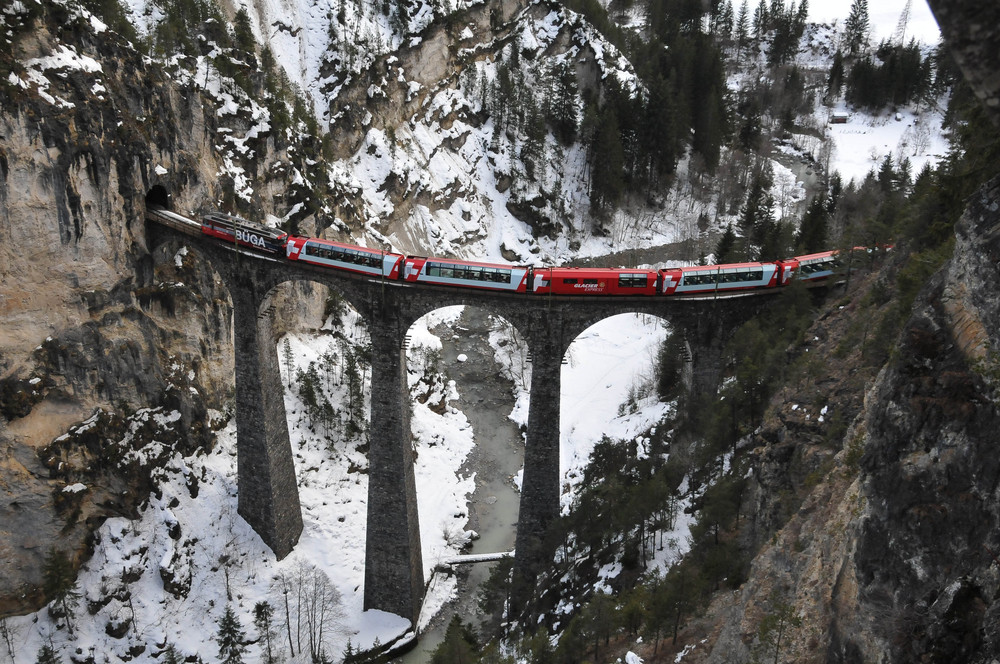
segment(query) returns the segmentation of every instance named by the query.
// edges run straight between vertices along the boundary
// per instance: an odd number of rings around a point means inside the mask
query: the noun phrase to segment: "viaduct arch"
[[[596,322],[623,313],[647,313],[665,320],[684,334],[694,358],[694,384],[711,385],[720,371],[721,351],[731,329],[764,308],[770,297],[729,297],[707,300],[636,297],[594,298],[534,296],[423,285],[418,287],[346,273],[236,250],[219,242],[157,223],[151,219],[146,232],[148,250],[168,241],[191,243],[209,261],[226,285],[232,301],[235,350],[239,512],[280,559],[292,551],[303,528],[271,316],[266,307],[273,289],[288,281],[314,281],[337,291],[365,320],[372,336],[372,372],[364,608],[387,611],[416,622],[424,590],[406,372],[405,337],[411,325],[424,315],[444,306],[472,305],[508,320],[527,342],[533,361],[523,478],[516,535],[515,571],[522,580],[531,580],[548,553],[543,538],[548,524],[559,515],[559,457],[561,360],[574,339]],[[154,187],[147,202],[160,205],[170,198]]]

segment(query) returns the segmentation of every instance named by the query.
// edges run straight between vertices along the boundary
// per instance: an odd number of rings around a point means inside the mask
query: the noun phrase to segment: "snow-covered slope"
[[[75,585],[82,596],[70,634],[65,619],[51,618],[47,611],[8,620],[19,652],[33,653],[50,642],[61,653],[94,653],[99,661],[156,662],[160,650],[171,644],[182,655],[196,655],[213,662],[219,621],[228,605],[234,610],[251,641],[259,636],[252,623],[255,604],[266,600],[275,608],[275,623],[283,623],[283,583],[315,568],[328,577],[339,597],[337,617],[327,634],[327,652],[339,656],[350,642],[354,648],[389,642],[409,629],[407,620],[377,611],[362,611],[367,492],[365,432],[348,428],[352,350],[368,336],[349,310],[341,322],[318,333],[290,335],[278,344],[304,524],[302,536],[292,555],[279,562],[237,512],[235,428],[231,420],[221,429],[213,452],[186,456],[155,446],[131,454],[165,459],[155,473],[159,488],[135,520],[108,519],[96,533],[94,555],[83,567]],[[665,406],[648,397],[650,359],[663,334],[661,322],[644,317],[622,316],[594,327],[573,343],[564,372],[562,470],[572,484],[602,432],[642,443],[641,434],[664,414]],[[428,329],[456,319],[462,309],[452,308],[423,317],[410,329],[410,383],[414,398],[412,425],[418,461],[415,469],[425,578],[443,558],[459,553],[469,539],[466,518],[474,479],[459,472],[474,443],[467,419],[449,403],[458,394],[434,356],[441,343]],[[321,423],[309,416],[301,379],[288,376],[309,373],[310,364],[323,367],[314,386],[320,403],[327,399],[337,411]],[[427,618],[455,593],[455,577],[438,577],[424,606]],[[366,367],[360,363],[358,400],[366,413]],[[175,413],[140,414],[169,428]],[[247,662],[262,661],[262,644],[248,645]],[[511,416],[524,417],[524,392]],[[496,345],[506,337],[499,329],[490,336]],[[289,652],[281,634],[282,652]]]

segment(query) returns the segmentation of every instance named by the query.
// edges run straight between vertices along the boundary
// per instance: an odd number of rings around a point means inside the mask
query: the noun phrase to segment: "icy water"
[[[456,381],[460,400],[452,403],[465,414],[471,424],[476,445],[463,469],[463,473],[476,472],[476,489],[469,503],[469,527],[480,534],[468,554],[482,554],[513,550],[520,496],[511,479],[523,466],[523,439],[519,429],[508,417],[514,404],[510,382],[500,375],[488,338],[490,323],[486,312],[466,307],[461,318],[453,324],[450,331],[444,326],[433,330],[442,340],[441,358],[448,378]],[[421,636],[416,647],[395,660],[401,664],[426,664],[444,636],[444,631],[454,615],[478,626],[481,616],[478,606],[479,587],[488,577],[495,562],[458,566],[458,597],[445,607]],[[460,355],[467,356],[464,362],[457,361]]]

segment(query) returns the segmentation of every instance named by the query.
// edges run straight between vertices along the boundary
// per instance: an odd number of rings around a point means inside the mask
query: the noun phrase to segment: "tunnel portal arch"
[[[158,184],[151,187],[148,191],[145,198],[145,203],[148,210],[155,207],[171,210],[171,197],[166,186],[161,184]]]

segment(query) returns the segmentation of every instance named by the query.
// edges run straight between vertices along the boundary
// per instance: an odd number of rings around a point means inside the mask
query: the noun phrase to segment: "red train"
[[[693,296],[743,290],[774,288],[788,285],[793,278],[813,283],[824,282],[838,272],[838,251],[828,251],[776,261],[655,269],[622,268],[539,267],[509,265],[429,257],[415,257],[316,238],[294,236],[257,225],[240,218],[222,214],[212,214],[202,218],[201,229],[204,234],[270,254],[279,254],[283,251],[288,259],[335,269],[401,281],[520,293],[566,295],[621,296]]]

